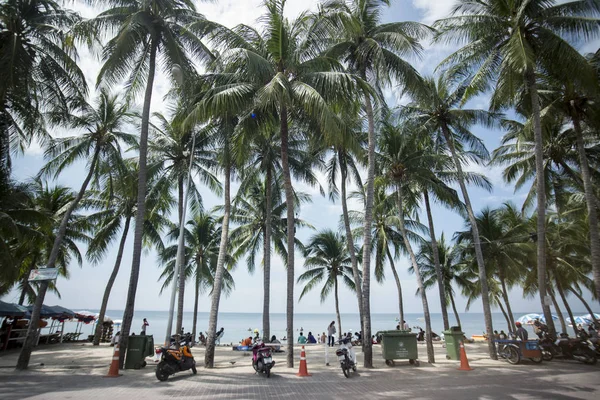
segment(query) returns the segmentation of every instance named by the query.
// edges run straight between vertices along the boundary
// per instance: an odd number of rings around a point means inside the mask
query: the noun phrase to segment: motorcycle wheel
[[[519,352],[515,347],[511,346],[507,346],[504,351],[505,351],[505,356],[507,360],[510,364],[517,365],[520,361],[520,356]]]
[[[545,361],[552,361],[554,357],[554,356],[552,352],[547,350],[542,350],[542,359]]]
[[[342,370],[345,377],[348,378],[350,377],[349,368],[347,368],[343,367]]]
[[[585,364],[590,365],[594,365],[597,363],[597,359],[595,353],[595,352],[588,348],[584,348],[581,354],[585,357],[586,361],[584,361]]]
[[[196,375],[197,374],[197,370],[195,365],[191,367],[191,368],[193,375]]]
[[[267,368],[266,373],[267,378],[270,378],[271,373],[270,368]]]
[[[353,372],[356,372],[357,368],[356,370],[356,366],[353,366],[352,368]]]
[[[542,362],[543,361],[543,357],[533,357],[535,358],[530,358],[531,361],[538,364]]]
[[[166,381],[168,378],[169,374],[165,369],[166,365],[165,363],[161,361],[157,366],[156,371],[155,373],[158,380],[162,382]]]

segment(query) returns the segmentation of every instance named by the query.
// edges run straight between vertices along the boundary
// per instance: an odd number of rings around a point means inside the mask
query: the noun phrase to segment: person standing
[[[325,332],[323,332],[321,336],[320,341],[322,344],[326,344],[327,342],[327,336]]]
[[[335,337],[334,337],[336,333],[335,321],[332,321],[328,327],[327,331],[328,335],[328,345],[331,347],[333,347],[335,343]]]
[[[146,329],[149,324],[146,318],[143,319],[143,324],[141,328],[141,335],[146,335]]]

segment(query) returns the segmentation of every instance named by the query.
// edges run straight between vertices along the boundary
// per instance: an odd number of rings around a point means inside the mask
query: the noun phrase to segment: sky
[[[52,293],[46,295],[45,305],[59,304],[72,309],[99,309],[106,282],[113,267],[118,242],[103,261],[94,266],[85,260],[81,268],[75,264],[70,265],[70,279],[59,278],[57,284],[61,298]],[[235,289],[229,297],[222,297],[219,310],[225,312],[262,312],[262,271],[258,267],[253,275],[249,275],[243,259],[234,271]],[[158,281],[161,269],[155,252],[146,250],[142,256],[140,275],[135,306],[137,310],[169,310],[169,293],[159,293],[162,283]],[[210,19],[231,27],[241,23],[256,26],[258,17],[262,14],[261,0],[221,0],[214,2],[197,2],[197,10]],[[384,22],[403,20],[421,21],[428,24],[447,15],[453,4],[453,0],[392,0],[392,6],[383,13]],[[512,187],[503,182],[501,168],[472,165],[467,169],[485,174],[495,186],[490,193],[473,187],[468,188],[475,211],[487,207],[495,207],[508,200],[520,205],[525,197],[524,193],[514,193]],[[320,195],[318,189],[297,183],[296,188],[312,195],[313,202],[302,207],[299,216],[319,230],[327,228],[337,229],[341,213],[341,204],[332,202]],[[391,271],[386,270],[386,281],[381,286],[372,279],[371,304],[373,313],[397,313],[397,291]],[[116,310],[123,309],[126,299],[132,257],[133,239],[130,233],[126,246],[120,271],[111,294],[108,309]],[[34,145],[23,154],[14,158],[13,177],[24,181],[34,176],[45,163],[42,149]],[[285,313],[286,272],[279,256],[272,256],[271,313]],[[416,286],[415,278],[407,272],[409,265],[408,259],[404,257],[396,262],[404,292],[405,313],[422,313],[421,299],[415,296]],[[433,74],[435,66],[454,49],[447,46],[424,43],[425,50],[421,57],[410,60],[421,73],[427,75]],[[297,285],[295,291],[295,313],[335,313],[333,295],[321,304],[317,289],[298,302],[301,287]],[[437,237],[443,233],[449,240],[455,231],[465,229],[464,219],[452,212],[435,204],[433,214]],[[92,93],[101,63],[97,55],[81,49],[79,64],[84,72]],[[167,104],[162,100],[170,85],[163,72],[159,72],[155,82],[151,111],[167,112]],[[524,299],[521,290],[513,289],[510,296],[514,312],[537,312],[540,308],[538,299]],[[57,183],[78,188],[84,179],[85,165],[81,163],[70,168],[58,178]],[[357,313],[357,303],[355,295],[342,285],[340,291],[340,312],[345,313]],[[290,18],[307,9],[316,9],[317,0],[287,0],[286,13]],[[477,127],[472,131],[482,139],[490,151],[499,145],[502,133]],[[98,11],[78,1],[67,3],[85,17],[93,17]],[[221,204],[223,200],[206,190],[202,192],[205,210]],[[431,312],[441,312],[436,288],[427,293]],[[191,287],[185,292],[185,311],[193,311],[193,291]],[[210,299],[206,293],[200,297],[199,311],[206,312],[210,311]],[[487,99],[482,97],[470,102],[469,107],[487,108]],[[300,229],[297,237],[306,242],[315,231]],[[386,98],[392,104],[397,104],[397,90],[387,90]],[[296,253],[296,278],[303,270],[303,258]],[[583,312],[584,308],[576,299],[571,299],[573,310]],[[4,301],[18,301],[18,292],[13,292],[3,298]],[[480,300],[471,305],[470,312],[482,312]],[[456,300],[459,312],[464,312],[466,301],[461,298]],[[584,46],[581,51],[590,51],[599,47],[597,42]],[[77,132],[56,131],[55,136],[70,136]],[[326,189],[326,181],[319,172],[321,185]],[[358,203],[350,201],[350,208],[357,208]],[[85,245],[80,245],[81,252],[85,252]],[[233,184],[233,194],[238,186]]]

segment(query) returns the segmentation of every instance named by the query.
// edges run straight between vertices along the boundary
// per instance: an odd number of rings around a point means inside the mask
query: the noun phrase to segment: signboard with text
[[[32,282],[47,281],[56,280],[58,276],[58,268],[43,268],[41,269],[35,269],[31,271],[29,277],[29,281]]]

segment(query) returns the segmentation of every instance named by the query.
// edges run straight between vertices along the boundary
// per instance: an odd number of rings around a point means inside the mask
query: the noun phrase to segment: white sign
[[[35,269],[30,272],[29,279],[30,282],[43,281],[47,281],[56,280],[58,276],[58,268],[43,268],[41,269]]]

